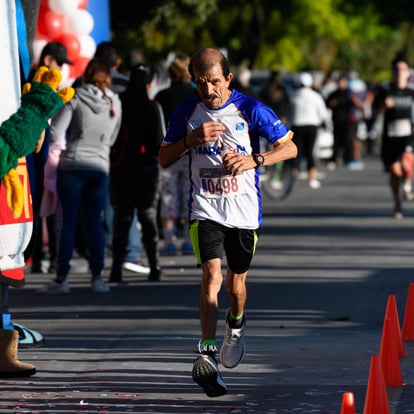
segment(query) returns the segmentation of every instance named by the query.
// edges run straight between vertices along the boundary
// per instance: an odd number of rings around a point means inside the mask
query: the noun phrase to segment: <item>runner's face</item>
[[[232,73],[226,79],[222,73],[222,69],[219,62],[211,67],[208,71],[202,72],[194,71],[194,78],[197,90],[204,104],[211,109],[216,109],[222,106],[229,99],[231,92],[229,86],[232,79]]]
[[[394,75],[398,83],[399,84],[403,86],[408,82],[410,74],[410,70],[409,66],[406,62],[400,61],[402,62],[398,62],[394,68]]]

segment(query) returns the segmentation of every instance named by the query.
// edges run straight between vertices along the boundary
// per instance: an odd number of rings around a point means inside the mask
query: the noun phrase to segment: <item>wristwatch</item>
[[[255,162],[258,165],[256,166],[260,166],[264,165],[265,160],[263,155],[259,154],[253,154],[253,158]]]

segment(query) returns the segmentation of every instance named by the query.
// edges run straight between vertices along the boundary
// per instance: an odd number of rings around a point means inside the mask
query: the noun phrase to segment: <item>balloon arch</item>
[[[73,63],[73,65],[64,65],[63,72],[65,78],[72,80],[82,75],[86,66],[95,53],[96,47],[95,41],[90,34],[94,27],[94,18],[86,9],[88,5],[88,0],[41,0],[40,5],[38,19],[36,36],[33,42],[33,51],[35,64],[37,62],[44,46],[49,42],[55,41],[63,43],[67,47],[68,57]]]

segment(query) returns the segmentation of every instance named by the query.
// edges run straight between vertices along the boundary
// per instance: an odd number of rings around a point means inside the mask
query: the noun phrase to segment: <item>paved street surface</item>
[[[247,352],[242,363],[234,370],[222,369],[223,377],[229,388],[228,395],[213,399],[207,397],[191,378],[192,363],[199,337],[198,304],[200,272],[191,256],[163,257],[162,262],[166,276],[162,282],[149,284],[144,276],[127,274],[128,287],[113,287],[109,294],[92,294],[87,274],[71,274],[69,280],[72,292],[64,296],[40,296],[35,290],[50,279],[51,275],[28,275],[26,288],[11,291],[11,310],[15,321],[43,333],[47,343],[39,348],[19,351],[20,360],[34,363],[38,371],[34,377],[24,379],[0,380],[0,413],[186,413],[221,414],[340,413],[343,392],[354,392],[356,412],[363,413],[371,356],[379,353],[385,310],[389,295],[395,295],[401,324],[403,320],[409,283],[414,281],[414,204],[405,204],[405,218],[399,222],[394,219],[387,179],[377,158],[367,159],[365,171],[349,171],[342,167],[327,173],[319,190],[310,190],[306,181],[300,180],[290,197],[282,202],[265,201],[264,227],[248,280],[247,335]],[[387,388],[391,413],[414,413],[414,342],[404,342],[406,355],[400,358],[404,387]],[[224,328],[224,315],[228,302],[223,290],[218,331],[220,344]],[[82,260],[76,260],[76,266],[82,265]]]

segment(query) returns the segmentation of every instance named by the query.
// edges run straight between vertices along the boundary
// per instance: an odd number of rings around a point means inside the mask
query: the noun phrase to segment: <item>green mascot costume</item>
[[[25,157],[39,148],[49,121],[64,104],[73,97],[75,91],[71,88],[65,88],[57,91],[63,75],[57,70],[49,70],[44,67],[40,67],[31,83],[24,86],[19,108],[8,119],[3,121],[0,126],[0,281],[4,286],[22,287],[24,283],[24,251],[31,237],[33,217],[30,187]],[[4,321],[0,332],[0,377],[26,377],[34,374],[36,370],[32,364],[20,362],[17,355],[18,341],[18,331],[11,329],[4,329]],[[9,99],[3,93],[3,99]]]

